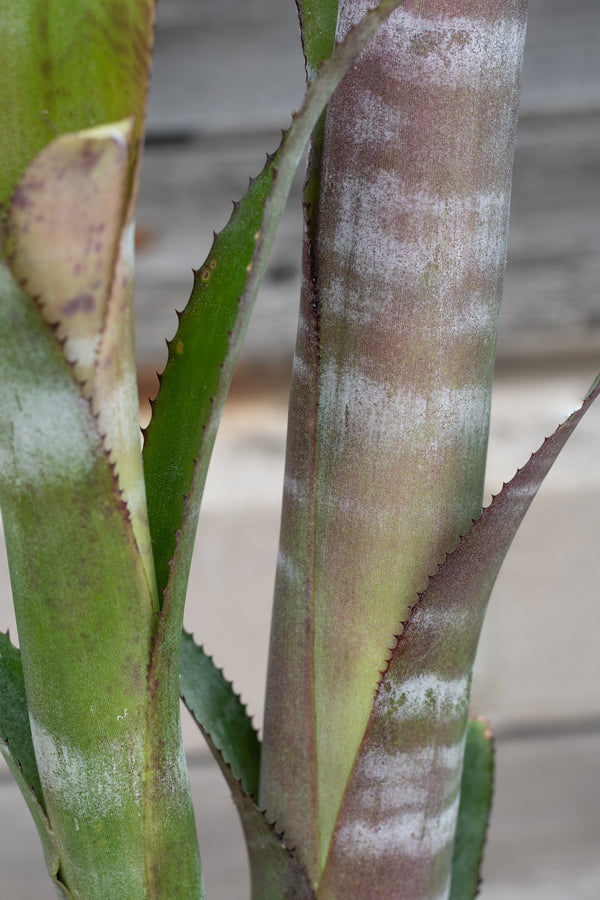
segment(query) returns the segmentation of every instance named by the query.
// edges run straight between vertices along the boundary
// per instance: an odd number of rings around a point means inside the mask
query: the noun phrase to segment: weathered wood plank
[[[294,1],[290,0],[166,0],[158,5],[155,62],[149,112],[149,131],[223,132],[284,126],[292,109],[299,104],[303,89],[303,69]],[[600,5],[594,0],[530,0],[527,48],[524,67],[522,112],[597,108],[600,104]]]
[[[302,94],[303,72],[293,0],[170,0],[159,4],[156,60],[149,115],[149,146],[146,153],[139,213],[140,249],[138,264],[138,348],[141,365],[162,365],[165,336],[171,336],[175,328],[174,307],[183,307],[191,286],[191,267],[200,265],[208,251],[213,228],[221,228],[230,212],[228,201],[238,199],[264,160],[264,151],[275,149],[280,127],[286,125]],[[535,346],[543,352],[564,344],[600,347],[600,4],[595,0],[531,0],[524,72],[520,125],[516,153],[508,259],[499,353],[504,358]],[[289,359],[293,348],[299,289],[300,235],[299,190],[291,202],[251,324],[242,359],[252,363]]]

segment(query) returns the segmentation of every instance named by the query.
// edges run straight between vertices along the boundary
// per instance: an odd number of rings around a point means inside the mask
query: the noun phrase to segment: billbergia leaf
[[[71,893],[93,900],[157,896],[158,884],[172,898],[203,895],[191,802],[178,729],[175,740],[148,700],[148,674],[158,622],[158,606],[144,496],[133,344],[133,219],[150,64],[154,0],[78,0],[50,5],[40,0],[20,0],[3,8],[0,26],[3,60],[0,79],[4,101],[0,115],[1,195],[4,229],[0,278],[1,364],[0,495],[32,733],[47,813],[60,855],[60,874]],[[166,781],[162,775],[175,754],[177,758]],[[170,808],[177,803],[175,833]],[[177,692],[171,704],[178,715]]]
[[[229,223],[217,237],[203,266],[196,272],[192,296],[180,316],[179,327],[169,346],[169,355],[145,438],[144,457],[149,516],[160,593],[168,587],[178,608],[183,602],[198,515],[206,474],[220,416],[255,298],[294,175],[309,136],[333,90],[369,40],[402,0],[386,0],[366,15],[322,67],[278,149],[235,208]]]
[[[494,755],[492,735],[486,723],[479,719],[470,719],[467,728],[459,804],[452,862],[452,878],[449,900],[474,900],[477,894],[480,880],[480,871],[493,793]]]
[[[108,3],[104,0],[71,0],[49,4],[46,0],[4,0],[0,20],[0,45],[2,49],[2,64],[0,68],[0,95],[3,99],[0,114],[0,210],[4,210],[25,168],[43,147],[60,135],[134,116],[134,145],[139,146],[143,130],[153,31],[155,0],[121,0],[117,3]],[[131,159],[131,171],[137,164],[137,154]]]
[[[179,663],[179,645],[188,575],[204,483],[220,416],[253,304],[294,175],[310,133],[334,88],[374,33],[402,0],[385,0],[355,27],[322,68],[276,153],[268,161],[240,203],[236,205],[229,223],[216,238],[205,264],[196,272],[192,297],[180,316],[179,327],[169,346],[169,356],[145,437],[144,462],[149,517],[159,593],[164,602],[151,672],[154,683],[164,685]],[[163,691],[155,700],[161,704],[167,692]]]
[[[202,648],[196,645],[191,635],[184,632],[181,651],[180,695],[205,735],[210,735],[210,742],[220,753],[225,763],[230,766],[232,774],[242,785],[248,795],[257,797],[260,762],[260,744],[258,736],[239,697]]]
[[[206,735],[208,745],[223,774],[231,792],[244,831],[250,867],[252,900],[315,900],[305,872],[298,862],[295,853],[287,844],[284,836],[277,831],[274,825],[270,823],[264,811],[258,808],[254,798],[244,790],[243,786],[208,735]]]
[[[525,0],[458,0],[452,3],[410,3],[397,10],[361,55],[329,101],[323,136],[307,186],[302,300],[294,364],[262,754],[260,802],[298,848],[312,881],[320,884],[338,812],[370,715],[375,687],[388,658],[393,638],[416,593],[481,510],[496,329],[504,270],[511,173],[525,26]],[[367,7],[369,0],[340,0],[337,34],[342,37]],[[356,899],[372,897],[367,867],[364,882],[344,886]]]
[[[416,602],[396,644],[378,688],[369,722],[344,796],[321,887],[324,898],[351,894],[376,899],[393,897],[400,878],[407,897],[427,899],[432,896],[442,896],[449,886],[454,838],[461,793],[461,775],[472,670],[483,617],[495,579],[517,529],[545,477],[570,435],[600,392],[599,378],[580,407],[540,448],[491,503],[430,580],[429,586]],[[378,877],[375,885],[371,879],[376,859]]]
[[[27,804],[39,834],[49,875],[54,881],[58,890],[62,890],[62,896],[70,896],[58,879],[60,860],[56,840],[51,830],[44,801],[31,733],[20,652],[11,643],[8,636],[0,632],[0,749]]]
[[[139,823],[145,729],[145,681],[156,615],[129,518],[88,402],[82,395],[56,339],[33,302],[10,279],[2,267],[0,317],[0,399],[4,423],[0,431],[0,497],[32,733],[48,817],[60,851],[62,877],[71,890],[87,891],[87,882],[108,884],[118,892],[114,879],[127,867],[128,879],[145,878],[143,839]],[[99,821],[104,840],[98,845]]]

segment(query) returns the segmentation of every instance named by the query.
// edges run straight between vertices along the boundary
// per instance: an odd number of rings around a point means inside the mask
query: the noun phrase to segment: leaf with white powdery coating
[[[442,3],[433,1],[399,8],[349,72],[328,104],[318,200],[305,196],[308,205],[301,308],[293,378],[263,744],[260,801],[296,844],[313,881],[320,884],[338,811],[371,712],[375,687],[388,658],[394,635],[428,576],[481,510],[495,334],[505,256],[505,243],[524,21],[524,0]],[[341,1],[338,35],[353,24],[370,0]]]
[[[144,727],[145,685],[155,613],[129,519],[87,401],[81,395],[54,335],[47,327],[33,301],[20,291],[4,267],[0,268],[0,406],[4,412],[0,432],[0,497],[32,732],[48,816],[60,849],[61,873],[70,889],[85,890],[98,879],[124,898],[123,871],[144,877],[143,842],[139,823]],[[98,844],[99,815],[104,840]]]
[[[4,423],[0,443],[3,462],[2,500],[18,624],[40,773],[61,855],[61,873],[87,898],[154,896],[153,885],[176,867],[169,897],[202,895],[201,877],[180,736],[176,736],[178,763],[165,780],[162,766],[146,767],[150,746],[161,766],[165,722],[147,707],[147,677],[158,608],[143,494],[132,323],[133,214],[153,36],[154,0],[78,0],[50,5],[42,0],[9,2],[0,22],[3,63],[0,80],[7,102],[0,113],[1,205],[3,212],[25,165],[30,164],[8,217],[12,271],[35,297],[27,297],[1,268]],[[153,855],[157,832],[175,792],[179,817],[175,834],[163,835],[162,845],[180,842],[179,856]],[[188,834],[184,834],[180,793],[185,793]],[[177,691],[168,697],[178,717]],[[27,228],[27,214],[34,212],[33,227]]]
[[[382,24],[404,0],[386,0],[369,12],[337,47],[312,84],[280,146],[234,210],[230,222],[216,238],[205,264],[196,272],[192,295],[180,318],[178,330],[169,345],[169,356],[145,436],[144,461],[149,516],[160,597],[167,586],[175,607],[182,611],[202,494],[219,420],[254,302],[297,166],[312,130],[338,83]]]
[[[418,599],[402,632],[378,688],[368,726],[344,796],[319,894],[325,900],[341,895],[376,899],[393,897],[400,878],[412,900],[443,896],[450,886],[453,844],[460,797],[460,783],[472,668],[487,601],[504,558],[519,525],[545,477],[570,435],[600,392],[600,379],[596,381],[581,407],[553,433],[491,503],[430,580],[428,588]],[[377,881],[372,883],[376,865]]]
[[[14,278],[35,302],[49,326],[53,328],[84,396],[89,398],[103,442],[115,470],[146,568],[149,590],[154,593],[154,572],[147,521],[139,439],[137,386],[133,342],[132,226],[126,222],[131,199],[130,164],[132,153],[133,123],[131,119],[61,136],[43,149],[26,170],[13,195],[6,218],[4,252]]]
[[[23,291],[7,278],[4,288],[7,342],[4,410],[9,427],[4,430],[5,451],[16,473],[11,484],[11,466],[6,466],[2,500],[17,617],[36,744],[52,828],[60,848],[61,872],[74,891],[116,892],[123,898],[167,884],[169,896],[200,896],[202,890],[193,814],[179,731],[177,690],[168,693],[159,709],[148,701],[147,678],[157,621],[158,606],[146,512],[140,447],[132,322],[132,230],[128,222],[133,187],[130,176],[132,121],[124,121],[58,137],[31,162],[15,192],[6,218],[4,251],[9,268]],[[174,867],[155,849],[172,844],[186,847]],[[66,697],[72,716],[65,717],[56,697]],[[97,847],[99,815],[104,833],[102,854]],[[90,670],[82,681],[82,659]],[[27,378],[18,377],[22,366],[27,366]],[[27,559],[35,545],[34,565]]]
[[[151,667],[151,680],[157,684],[172,683],[175,666],[179,664],[180,637],[188,575],[200,504],[216,431],[254,299],[302,150],[328,98],[343,75],[384,20],[399,4],[400,0],[387,0],[368,14],[336,50],[333,57],[322,68],[276,154],[268,159],[263,172],[252,182],[245,198],[235,208],[230,222],[217,237],[205,265],[196,274],[192,298],[180,317],[179,328],[169,346],[169,357],[145,437],[144,462],[149,517],[160,598],[164,604]],[[165,701],[157,691],[153,703],[160,705]]]
[[[27,804],[39,834],[49,875],[63,896],[70,896],[63,885],[58,882],[60,862],[57,844],[48,821],[31,734],[20,651],[12,645],[8,636],[0,632],[0,749]]]

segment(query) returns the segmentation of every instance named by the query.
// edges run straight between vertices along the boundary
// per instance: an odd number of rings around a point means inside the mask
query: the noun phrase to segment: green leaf
[[[239,698],[212,661],[187,633],[183,634],[181,659],[181,696],[200,727],[210,750],[230,789],[245,835],[251,873],[253,900],[315,900],[304,871],[282,836],[255,803],[258,785],[260,746],[258,737]]]
[[[21,766],[11,749],[7,741],[0,739],[0,749],[26,802],[39,835],[42,846],[47,871],[54,884],[59,896],[71,899],[71,895],[67,888],[61,880],[60,871],[60,859],[58,845],[45,811],[35,795],[33,790],[24,777]]]
[[[371,715],[342,803],[321,887],[324,898],[354,892],[354,896],[387,897],[401,878],[409,896],[426,898],[442,890],[451,869],[453,844],[460,793],[460,784],[472,669],[487,602],[499,570],[518,527],[544,479],[570,435],[600,393],[600,382],[596,382],[581,407],[564,422],[495,498],[432,577],[427,589],[414,605],[379,684]],[[379,854],[377,889],[369,884],[368,858]]]
[[[330,56],[334,48],[336,27],[338,12],[338,0],[296,0],[300,25],[302,44],[305,59],[307,82],[312,81],[316,75],[322,62]]]
[[[4,100],[0,113],[0,219],[7,214],[10,200],[26,167],[31,165],[28,184],[21,181],[18,210],[12,203],[12,227],[38,225],[23,259],[17,262],[19,284],[25,275],[51,322],[56,303],[71,304],[57,329],[62,337],[66,318],[70,320],[78,376],[88,381],[93,365],[96,386],[94,408],[119,475],[140,544],[150,586],[154,581],[140,469],[136,379],[133,346],[133,220],[153,42],[155,0],[6,0],[0,18],[0,92]],[[53,201],[51,175],[44,167],[68,166],[75,202],[67,210],[64,197],[57,208]],[[122,123],[111,128],[113,138],[118,133],[125,144],[112,149],[112,160],[96,129],[111,122]],[[86,351],[84,330],[101,321],[102,337],[97,330]],[[58,137],[60,152],[37,155]],[[35,189],[39,178],[44,177],[46,196],[41,199]],[[31,201],[46,208],[33,211],[25,205]],[[82,138],[71,133],[87,131],[82,155]],[[106,168],[112,164],[113,183],[106,176]],[[90,315],[89,303],[95,301],[95,316]],[[96,158],[102,145],[104,158]],[[104,190],[97,187],[104,176]]]
[[[18,765],[28,792],[32,792],[41,808],[45,811],[43,796],[31,733],[20,651],[12,645],[8,636],[0,632],[0,739],[6,744],[5,757],[12,759],[11,769]]]
[[[315,896],[309,884],[305,871],[298,862],[294,852],[286,843],[285,839],[268,820],[264,811],[258,808],[253,798],[244,788],[209,735],[205,735],[208,745],[226,780],[238,812],[245,835],[251,875],[251,900],[315,900]]]
[[[144,461],[150,523],[159,591],[161,597],[169,579],[169,563],[175,551],[177,532],[183,521],[187,497],[193,486],[201,494],[216,430],[216,399],[223,390],[223,367],[230,350],[230,337],[239,315],[249,315],[238,307],[256,245],[255,236],[260,227],[264,202],[272,184],[275,158],[271,157],[260,175],[252,182],[243,200],[235,206],[229,223],[216,238],[204,266],[195,273],[192,295],[180,319],[176,335],[169,343],[169,356],[144,442]]]
[[[258,288],[295,172],[311,132],[333,90],[375,32],[402,0],[386,0],[368,13],[322,67],[276,154],[272,156],[241,202],[236,205],[231,220],[217,238],[204,266],[197,271],[191,299],[181,315],[178,329],[169,346],[169,356],[145,438],[144,461],[149,517],[160,597],[167,587],[181,618],[202,493],[217,427]]]
[[[7,220],[6,254],[11,270],[40,310],[56,348],[61,350],[70,376],[70,390],[80,399],[81,415],[92,421],[99,462],[108,477],[102,489],[91,477],[82,492],[77,475],[64,493],[52,498],[65,509],[48,508],[54,527],[54,541],[61,538],[59,523],[72,528],[69,488],[76,488],[88,523],[104,508],[114,502],[115,531],[107,523],[100,537],[83,529],[68,539],[76,554],[84,554],[85,563],[75,567],[63,551],[64,574],[60,575],[66,592],[75,573],[95,587],[95,614],[103,613],[107,637],[114,628],[113,655],[106,653],[86,687],[93,697],[104,676],[114,682],[114,691],[135,686],[135,695],[104,729],[107,743],[116,722],[131,718],[130,748],[139,754],[134,765],[124,758],[119,768],[123,788],[131,793],[133,818],[117,827],[136,828],[128,851],[141,853],[127,864],[131,882],[145,883],[149,896],[197,896],[202,890],[192,805],[181,741],[177,678],[162,672],[157,682],[154,664],[165,627],[164,617],[157,622],[158,605],[146,512],[139,436],[136,379],[133,355],[130,271],[123,242],[128,205],[127,144],[131,128],[129,121],[62,136],[45,148],[27,169],[14,194]],[[85,599],[80,596],[72,605],[72,617],[52,643],[56,652],[65,638],[77,647],[77,630],[90,628]],[[32,622],[33,601],[25,605],[14,596],[20,632]],[[75,885],[90,873],[72,871],[80,863],[81,848],[63,863]],[[107,892],[116,873],[106,865],[97,881]],[[63,846],[65,826],[55,808],[50,818]],[[32,670],[31,653],[39,654],[39,637],[26,646],[26,671]],[[93,780],[107,775],[96,765],[87,788],[92,799],[99,787]],[[79,688],[77,668],[71,663],[70,689]],[[139,662],[139,671],[124,678],[131,659]],[[113,594],[120,580],[121,598],[116,606]],[[66,821],[74,821],[79,835],[81,813]],[[40,389],[31,382],[29,399]],[[71,655],[61,650],[67,669]],[[174,855],[179,844],[188,851]],[[63,672],[62,691],[69,682]],[[128,638],[135,650],[121,642]],[[93,550],[85,539],[93,538]],[[39,684],[32,700],[38,700]]]
[[[60,862],[57,844],[48,821],[32,739],[20,653],[11,643],[8,636],[0,632],[0,748],[30,811],[40,837],[48,873],[64,896],[70,896],[58,879]]]
[[[149,71],[155,0],[42,0],[5,0],[0,18],[0,43],[2,62],[0,69],[0,95],[3,99],[0,113],[0,216],[26,166],[44,146],[58,135],[92,127],[131,116],[135,117],[134,144],[136,152],[142,135]]]
[[[169,357],[145,439],[144,463],[149,515],[159,593],[163,602],[150,670],[151,699],[148,714],[155,730],[162,721],[167,735],[163,747],[167,759],[177,731],[168,699],[176,689],[180,661],[183,608],[201,498],[218,423],[253,304],[297,165],[308,137],[337,82],[383,21],[401,0],[385,0],[381,7],[367,15],[322,69],[275,156],[268,158],[267,164],[216,240],[205,265],[196,273],[192,298],[180,318],[179,328],[169,347]],[[159,747],[158,755],[151,750],[146,762],[147,770],[163,770]],[[157,784],[157,807],[173,814],[168,799]],[[251,783],[256,781],[245,761],[244,770]],[[242,733],[248,725],[242,716]],[[248,746],[242,735],[242,746]]]
[[[251,900],[315,900],[315,895],[311,889],[305,872],[298,862],[294,853],[286,844],[284,839],[269,822],[264,812],[258,808],[250,796],[230,782],[233,799],[239,814],[245,834],[251,874]]]
[[[491,806],[493,791],[494,759],[493,741],[491,733],[486,723],[478,719],[470,719],[468,723],[460,792],[460,796],[452,863],[452,879],[449,900],[474,900],[477,894],[480,880],[479,875]]]
[[[0,30],[3,65],[0,80],[6,102],[1,114],[0,155],[3,175],[0,203],[8,207],[6,256],[17,282],[1,267],[0,402],[2,408],[0,492],[33,734],[45,798],[60,854],[60,871],[74,893],[90,899],[155,897],[154,887],[170,880],[170,898],[203,896],[194,827],[184,835],[181,814],[176,821],[162,812],[191,806],[178,721],[177,669],[156,704],[156,682],[148,682],[160,622],[144,495],[133,344],[133,218],[152,42],[154,0],[24,0],[3,11]]]
[[[230,766],[233,776],[239,780],[248,795],[257,796],[258,788],[260,757],[260,741],[243,704],[231,685],[204,650],[195,644],[192,636],[184,632],[181,649],[180,694],[186,706],[205,735],[209,735],[212,743],[222,755],[224,762]]]
[[[144,760],[145,787],[142,807],[148,875],[147,888],[149,898],[176,900],[202,900],[205,896],[199,857],[191,850],[198,847],[189,781],[181,734],[179,690],[179,660],[181,629],[177,631],[171,625],[171,606],[168,598],[161,611],[148,674],[148,687],[149,691],[147,717],[149,739],[146,745]]]
[[[0,497],[31,725],[46,809],[60,848],[61,872],[70,889],[94,898],[88,887],[98,881],[117,896],[128,897],[121,872],[144,878],[143,842],[139,824],[145,725],[146,678],[156,617],[144,570],[132,529],[88,401],[80,393],[59,345],[30,298],[20,292],[3,266],[0,270],[0,396]]]
[[[144,563],[150,592],[155,593],[155,579],[147,519],[139,438],[137,382],[133,346],[133,253],[132,230],[127,221],[131,190],[128,168],[131,155],[132,121],[128,120],[58,137],[29,164],[11,199],[4,230],[4,253],[15,280],[36,303],[49,327],[53,329],[82,394],[89,399],[105,449],[111,458]]]

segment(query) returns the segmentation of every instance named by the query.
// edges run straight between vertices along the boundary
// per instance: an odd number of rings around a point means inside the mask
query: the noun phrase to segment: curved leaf
[[[132,233],[126,222],[130,200],[129,164],[131,156],[132,120],[120,122],[61,136],[47,146],[28,166],[10,202],[4,230],[4,254],[15,279],[39,307],[48,326],[52,327],[84,396],[89,399],[106,452],[110,454],[144,562],[150,592],[155,593],[155,579],[147,519],[139,434],[137,384],[133,343]]]
[[[58,344],[31,300],[16,287],[3,266],[0,270],[0,391],[0,497],[31,725],[46,808],[60,848],[61,871],[70,889],[88,890],[81,885],[106,877],[110,885],[125,870],[144,875],[142,834],[139,827],[145,703],[145,682],[156,615],[127,513],[87,401],[81,395]],[[99,823],[105,840],[98,844]]]
[[[31,733],[20,653],[11,643],[8,636],[0,632],[0,749],[27,804],[39,834],[49,875],[64,897],[71,896],[58,878],[60,862],[57,844],[48,820]]]
[[[454,551],[450,553],[412,609],[377,690],[371,716],[342,803],[323,880],[323,897],[344,895],[347,889],[355,896],[392,897],[393,887],[401,877],[408,896],[426,898],[443,890],[450,870],[460,793],[460,783],[472,668],[487,602],[499,570],[518,527],[557,455],[600,391],[600,378],[589,392],[582,406],[563,423],[494,499]],[[370,862],[377,855],[378,863],[377,891],[369,884]]]
[[[59,135],[134,116],[134,142],[136,153],[142,136],[153,34],[155,0],[59,0],[50,4],[45,0],[9,0],[3,3],[0,19],[0,46],[3,50],[0,71],[0,94],[3,99],[0,112],[0,216],[25,168],[43,147]]]
[[[257,807],[251,797],[231,785],[233,798],[239,813],[245,835],[251,874],[252,900],[315,900],[315,895],[311,889],[305,870],[299,864],[293,851],[286,846],[283,836],[279,835],[267,819],[265,813]]]
[[[205,735],[210,750],[221,770],[229,787],[241,821],[245,836],[251,874],[252,900],[316,900],[304,870],[297,861],[294,851],[286,845],[285,837],[278,833],[274,825],[269,822],[264,811],[258,808],[252,796],[244,790],[241,782],[233,774],[231,766],[227,763],[209,735]]]
[[[468,723],[455,838],[452,863],[452,878],[449,900],[474,900],[477,894],[480,880],[480,869],[490,813],[493,791],[494,761],[494,752],[492,735],[486,723],[478,719],[470,719]]]
[[[32,789],[25,780],[19,763],[6,740],[0,739],[0,749],[26,802],[39,835],[47,871],[54,884],[59,896],[71,899],[72,896],[60,878],[60,859],[58,845],[45,811],[40,804]]]
[[[344,792],[370,716],[378,673],[385,668],[394,634],[427,577],[481,510],[496,326],[501,293],[526,3],[459,0],[448,9],[441,3],[411,4],[397,11],[347,75],[328,104],[319,196],[309,195],[301,309],[292,382],[283,505],[265,713],[260,802],[297,843],[312,879],[319,881]],[[341,1],[338,34],[352,25],[369,0]],[[353,896],[372,896],[366,869],[361,895],[353,884]]]
[[[384,0],[377,8],[371,10],[336,49],[308,90],[305,100],[280,146],[234,211],[229,223],[217,238],[204,266],[196,274],[192,298],[180,316],[179,327],[169,346],[169,356],[145,438],[144,462],[150,524],[160,596],[168,585],[175,607],[182,612],[200,504],[216,431],[239,351],[273,240],[303,149],[331,93],[379,27],[403,0]]]
[[[216,238],[204,266],[195,273],[193,291],[185,310],[180,314],[177,332],[169,345],[169,356],[144,440],[144,462],[150,524],[159,591],[161,599],[169,578],[169,564],[175,551],[176,533],[184,520],[187,494],[194,489],[201,493],[216,432],[217,398],[223,391],[223,367],[230,351],[231,335],[239,315],[247,319],[248,311],[241,309],[239,299],[243,292],[256,244],[255,236],[260,227],[265,199],[272,185],[276,157],[270,157],[260,175],[252,182],[243,200],[235,206],[230,221]],[[187,517],[186,528],[195,531],[195,522],[190,521],[191,512]]]
[[[184,836],[181,819],[162,815],[183,799],[191,806],[179,732],[173,745],[173,720],[178,718],[177,671],[164,693],[169,703],[155,704],[148,683],[158,607],[143,490],[132,325],[133,212],[152,43],[154,0],[58,0],[50,5],[40,0],[24,0],[3,11],[0,35],[3,52],[2,86],[8,101],[1,114],[0,158],[3,162],[0,202],[5,205],[24,166],[44,147],[29,166],[9,208],[7,253],[14,273],[34,302],[2,271],[2,424],[0,446],[3,468],[0,489],[34,741],[45,796],[61,856],[61,873],[75,892],[89,898],[154,896],[154,886],[168,881],[170,897],[203,895],[194,827]],[[160,853],[180,841],[179,853]],[[194,871],[191,882],[184,877],[186,867]]]
[[[200,647],[195,644],[192,636],[184,632],[181,650],[180,679],[180,694],[185,704],[204,734],[209,736],[212,743],[220,752],[224,760],[231,768],[233,776],[240,781],[247,794],[257,797],[260,760],[260,743],[258,735],[242,702],[222,673]]]

